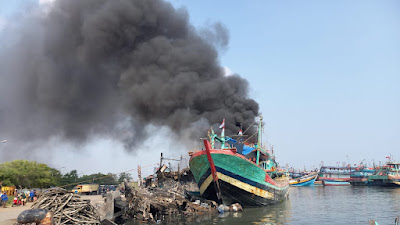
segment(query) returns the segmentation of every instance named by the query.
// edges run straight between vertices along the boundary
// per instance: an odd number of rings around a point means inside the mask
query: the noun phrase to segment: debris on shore
[[[173,173],[161,172],[157,177],[162,179],[152,179],[151,182],[144,182],[144,185],[134,187],[125,180],[124,185],[125,198],[121,198],[121,191],[115,191],[107,192],[104,203],[94,206],[90,204],[90,200],[82,199],[80,195],[71,192],[61,188],[55,188],[49,189],[41,194],[37,201],[32,205],[30,210],[26,210],[18,216],[18,224],[105,224],[123,224],[127,220],[135,219],[141,222],[159,222],[167,217],[174,218],[196,216],[217,215],[226,212],[233,212],[242,211],[242,207],[238,203],[227,206],[218,204],[214,201],[205,199],[199,196],[198,188],[196,183],[192,182],[190,178],[191,174],[188,170],[184,170],[177,174]],[[44,223],[45,219],[51,222]]]
[[[208,200],[191,202],[187,199],[182,191],[178,191],[178,186],[168,186],[164,183],[164,188],[143,188],[133,189],[125,181],[125,196],[128,203],[128,212],[127,210],[128,217],[132,217],[140,221],[156,221],[165,216],[170,215],[170,216],[177,215],[189,215],[207,213],[213,213],[217,214],[218,212],[217,208],[218,206],[216,202]]]
[[[146,178],[143,186],[138,186],[134,188],[126,181],[124,181],[125,191],[125,198],[128,204],[126,211],[125,218],[133,218],[140,221],[155,222],[162,220],[165,216],[170,216],[174,217],[179,216],[210,215],[232,211],[242,211],[241,205],[237,203],[230,206],[219,205],[215,201],[205,199],[199,196],[198,187],[191,172],[188,168],[176,171],[171,171],[163,164],[156,173],[156,180],[152,175],[150,179]]]
[[[90,204],[90,200],[83,200],[80,196],[76,194],[61,188],[55,188],[53,189],[49,189],[45,192],[42,193],[35,203],[31,206],[31,210],[27,210],[21,213],[18,219],[18,223],[23,224],[33,223],[35,216],[28,216],[37,213],[34,209],[43,209],[51,212],[55,223],[58,224],[100,224],[100,218],[97,212],[94,207]],[[26,218],[33,218],[29,219]]]

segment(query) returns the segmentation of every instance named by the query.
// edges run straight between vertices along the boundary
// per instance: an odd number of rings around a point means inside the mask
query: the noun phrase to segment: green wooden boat
[[[211,129],[210,140],[204,140],[205,150],[198,151],[191,154],[189,165],[191,170],[200,189],[200,194],[205,198],[226,204],[239,203],[245,206],[260,206],[272,204],[284,201],[288,197],[289,191],[289,178],[282,172],[278,172],[276,169],[277,164],[273,155],[272,151],[267,151],[261,148],[261,126],[262,122],[260,121],[258,136],[258,143],[251,147],[245,145],[230,138],[224,136],[224,127],[220,138],[216,136]],[[214,149],[214,140],[221,142],[221,149]]]

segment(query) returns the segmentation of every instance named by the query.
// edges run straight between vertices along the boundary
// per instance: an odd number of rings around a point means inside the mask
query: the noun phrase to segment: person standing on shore
[[[8,200],[8,197],[6,192],[5,191],[1,197],[1,201],[3,205],[4,209],[6,206],[6,204]]]
[[[2,201],[3,194],[4,193],[0,192],[0,208],[3,204],[3,199]]]
[[[33,201],[34,196],[34,192],[32,189],[29,194],[30,200],[32,203]]]
[[[24,192],[22,192],[21,197],[22,205],[24,206],[26,202],[27,197],[26,196]]]
[[[37,199],[37,192],[38,191],[34,190],[33,201],[36,201]]]

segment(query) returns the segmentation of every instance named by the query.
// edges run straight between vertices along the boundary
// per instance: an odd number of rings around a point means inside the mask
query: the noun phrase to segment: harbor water
[[[243,212],[231,212],[216,216],[212,215],[194,216],[189,216],[178,218],[166,218],[162,221],[157,222],[160,224],[205,224],[259,224],[263,225],[272,224],[305,224],[309,225],[313,224],[317,225],[324,224],[358,224],[369,225],[368,220],[375,219],[381,225],[394,225],[396,216],[400,216],[400,188],[364,187],[343,186],[339,187],[312,186],[310,187],[291,187],[289,199],[283,203],[266,207],[256,208],[245,208]],[[140,224],[128,220],[127,225]]]

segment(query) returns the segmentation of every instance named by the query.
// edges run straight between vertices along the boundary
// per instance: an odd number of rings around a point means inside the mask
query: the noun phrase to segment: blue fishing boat
[[[298,177],[292,177],[289,181],[290,186],[310,186],[314,185],[314,183],[316,179],[318,176],[318,172],[311,172],[313,173],[306,174],[302,176]]]

